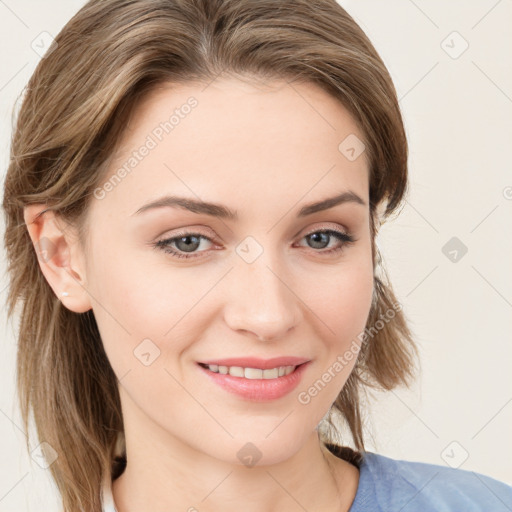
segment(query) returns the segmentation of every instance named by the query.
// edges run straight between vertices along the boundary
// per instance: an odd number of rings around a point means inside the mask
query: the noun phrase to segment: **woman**
[[[487,476],[436,465],[395,460],[365,450],[359,396],[366,386],[389,390],[413,381],[417,350],[403,312],[382,267],[375,240],[380,225],[401,206],[407,187],[407,143],[393,83],[375,49],[351,17],[335,1],[211,0],[98,0],[88,2],[60,33],[30,80],[14,133],[3,201],[6,218],[5,242],[10,269],[9,315],[23,298],[19,335],[18,384],[25,428],[32,409],[44,455],[61,494],[64,511],[263,510],[357,511],[368,510],[509,510],[512,504],[512,488]],[[344,419],[353,437],[354,448],[337,443],[336,425]]]

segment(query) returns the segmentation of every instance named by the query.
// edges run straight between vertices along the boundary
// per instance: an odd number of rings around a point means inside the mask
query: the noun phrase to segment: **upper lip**
[[[310,359],[292,356],[283,356],[269,359],[264,359],[253,357],[239,357],[200,361],[200,363],[207,365],[215,365],[232,367],[234,366],[247,368],[270,369],[282,366],[296,366],[308,362]]]

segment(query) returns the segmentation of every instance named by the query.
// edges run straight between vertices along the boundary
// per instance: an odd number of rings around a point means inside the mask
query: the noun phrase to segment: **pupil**
[[[190,251],[191,247],[192,247],[192,251],[198,247],[199,246],[198,237],[189,235],[188,236],[182,237],[176,242],[177,246],[181,249],[179,246],[180,243],[185,243],[184,247],[185,249]],[[195,239],[197,241],[191,243],[186,241],[191,239]]]
[[[317,239],[320,238],[324,238],[324,245],[326,241],[325,239],[328,235],[325,233],[315,233],[311,235],[309,235],[311,240],[314,242],[312,243],[318,243],[322,244],[322,242]],[[320,248],[322,248],[321,246]]]

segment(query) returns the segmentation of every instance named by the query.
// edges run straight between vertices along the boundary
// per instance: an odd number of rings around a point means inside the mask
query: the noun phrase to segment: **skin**
[[[125,471],[113,484],[113,494],[118,512],[201,511],[347,511],[355,496],[360,475],[356,467],[332,455],[319,442],[317,427],[347,380],[356,362],[356,356],[306,405],[297,398],[328,370],[364,329],[371,304],[373,281],[370,228],[368,166],[365,153],[351,162],[337,148],[350,133],[364,140],[362,132],[343,105],[312,83],[288,84],[283,80],[261,85],[223,76],[209,85],[191,83],[161,86],[140,104],[129,122],[108,179],[172,112],[193,95],[199,103],[104,199],[92,199],[88,218],[89,234],[87,251],[78,244],[75,232],[50,211],[33,221],[45,205],[31,205],[25,209],[25,220],[34,245],[44,236],[52,242],[55,253],[48,262],[39,261],[46,279],[67,308],[78,313],[93,309],[109,361],[118,379],[124,420],[128,463]],[[284,355],[302,356],[311,360],[297,389],[282,398],[261,403],[245,400],[211,383],[196,364],[200,360],[239,356],[274,357]],[[144,204],[167,193],[219,203],[239,212],[237,222],[168,207],[133,215]],[[198,258],[178,259],[150,244],[177,235],[179,228],[208,237],[190,249]],[[351,201],[301,219],[296,216],[301,206],[351,190],[365,201],[364,206]],[[305,235],[332,228],[352,234],[356,241],[333,254],[324,253],[342,244],[333,236],[315,241]],[[146,337],[160,349],[160,355],[146,367],[133,352]],[[264,252],[250,264],[237,254],[236,247],[250,235]],[[242,463],[236,453],[250,441],[262,455],[252,468]],[[172,248],[186,254],[186,245],[174,242]]]

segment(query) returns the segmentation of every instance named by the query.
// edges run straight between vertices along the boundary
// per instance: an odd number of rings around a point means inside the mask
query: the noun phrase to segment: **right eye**
[[[177,236],[158,241],[154,244],[154,248],[158,248],[171,255],[178,258],[192,258],[199,257],[191,252],[191,256],[187,254],[187,249],[191,249],[191,251],[198,248],[201,244],[201,238],[210,242],[213,242],[207,237],[198,233],[190,232],[181,232]],[[172,244],[177,245],[177,249],[172,248]],[[206,251],[198,251],[202,253]]]

